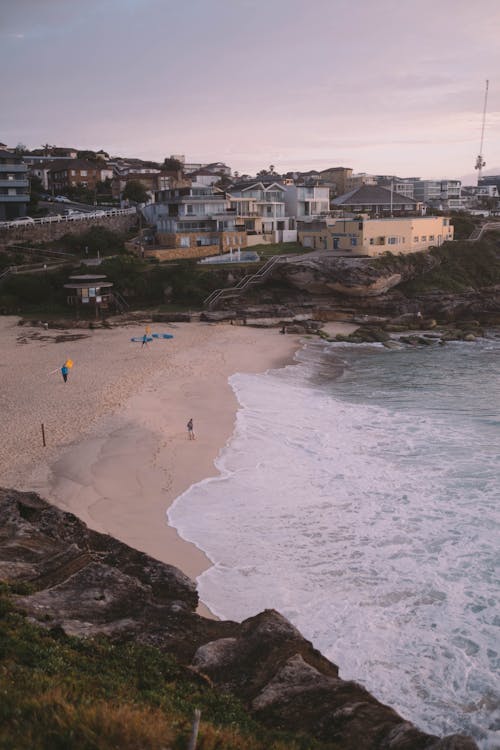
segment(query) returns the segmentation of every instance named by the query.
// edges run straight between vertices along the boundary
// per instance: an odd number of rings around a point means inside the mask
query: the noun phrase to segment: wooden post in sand
[[[201,715],[200,709],[195,709],[191,736],[189,741],[188,750],[195,750],[197,741],[198,734]]]
[[[45,434],[44,425],[42,422],[41,426],[42,436],[43,447],[46,447],[46,443]]]

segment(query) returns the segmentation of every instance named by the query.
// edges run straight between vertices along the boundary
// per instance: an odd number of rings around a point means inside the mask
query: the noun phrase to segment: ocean
[[[425,731],[441,735],[459,732],[471,734],[483,750],[500,749],[500,336],[473,342],[391,350],[379,345],[339,345],[310,340],[297,355],[295,364],[259,375],[235,374],[230,381],[240,403],[234,435],[216,460],[220,476],[197,483],[175,501],[168,518],[182,536],[204,550],[214,565],[198,579],[200,597],[218,616],[240,621],[266,608],[278,609],[339,668],[342,678],[357,680],[378,698]]]

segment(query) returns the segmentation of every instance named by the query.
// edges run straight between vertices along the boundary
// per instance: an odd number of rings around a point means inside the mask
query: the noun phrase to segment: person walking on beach
[[[193,420],[191,417],[187,423],[188,435],[189,440],[194,440],[195,438],[194,430],[193,425]]]
[[[65,364],[61,367],[61,373],[64,381],[66,384],[68,377],[69,369],[65,362]]]
[[[148,344],[148,337],[147,333],[145,333],[142,338],[142,341],[141,348]]]

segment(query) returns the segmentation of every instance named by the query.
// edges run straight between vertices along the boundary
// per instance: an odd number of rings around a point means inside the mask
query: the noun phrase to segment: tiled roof
[[[333,204],[338,206],[347,205],[389,205],[391,202],[391,191],[382,187],[370,185],[363,185],[333,200]],[[395,206],[403,204],[407,205],[411,204],[416,205],[416,201],[393,191],[392,196],[392,204]]]

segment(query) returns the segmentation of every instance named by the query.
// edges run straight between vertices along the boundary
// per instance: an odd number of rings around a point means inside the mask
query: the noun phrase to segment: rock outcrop
[[[357,683],[340,679],[337,667],[321,655],[284,617],[270,609],[240,623],[205,619],[195,613],[198,599],[194,583],[176,568],[159,562],[106,535],[92,531],[73,515],[56,509],[34,494],[0,488],[0,579],[10,582],[30,582],[33,593],[16,597],[16,606],[44,628],[61,628],[68,634],[85,636],[101,634],[116,639],[132,639],[155,646],[176,656],[180,661],[211,680],[215,687],[229,690],[243,700],[252,714],[266,725],[305,732],[344,750],[473,750],[477,747],[471,739],[459,734],[442,739],[423,733],[388,707],[380,703]]]

